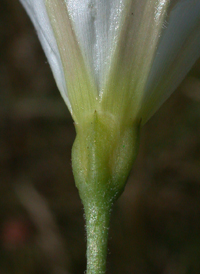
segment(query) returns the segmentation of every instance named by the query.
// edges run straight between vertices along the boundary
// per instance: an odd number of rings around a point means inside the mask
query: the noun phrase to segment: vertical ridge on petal
[[[157,46],[162,30],[164,21],[166,17],[167,8],[170,0],[144,1],[134,0],[136,1],[127,1],[127,3],[120,26],[116,48],[112,61],[111,71],[106,85],[102,100],[105,109],[109,108],[113,112],[118,113],[122,113],[122,115],[130,114],[128,115],[134,118],[140,107],[144,89],[156,51]],[[115,98],[114,102],[112,98]]]
[[[88,113],[95,110],[96,99],[97,95],[97,91],[92,77],[88,72],[77,40],[66,4],[64,0],[45,0],[46,6],[55,35],[57,41],[60,54],[65,75],[65,78],[68,91],[68,94],[72,109],[72,115],[74,119],[77,123]]]

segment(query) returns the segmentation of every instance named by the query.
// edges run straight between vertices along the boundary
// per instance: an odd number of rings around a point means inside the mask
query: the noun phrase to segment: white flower
[[[144,124],[149,118],[175,89],[180,83],[200,55],[200,0],[93,0],[20,0],[26,9],[34,24],[56,80],[59,89],[76,123],[80,122],[87,115],[95,110],[109,112],[113,115],[117,115],[121,119],[127,118],[142,120]]]

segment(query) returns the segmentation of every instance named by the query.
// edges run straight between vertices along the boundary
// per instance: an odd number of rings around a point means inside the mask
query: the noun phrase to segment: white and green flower
[[[109,111],[113,114],[121,117],[126,116],[136,119],[142,119],[144,124],[148,119],[181,82],[196,60],[200,55],[200,0],[155,0],[151,1],[143,0],[40,0],[21,0],[33,22],[51,67],[59,89],[76,123],[82,120],[84,116],[96,109]]]
[[[20,0],[26,9],[34,24],[52,70],[59,89],[68,107],[75,122],[77,137],[73,147],[72,156],[75,180],[85,208],[87,225],[88,241],[88,274],[105,273],[105,262],[107,231],[110,209],[113,202],[122,191],[127,177],[137,152],[139,131],[140,125],[145,123],[176,88],[181,82],[200,55],[200,0],[37,0]]]

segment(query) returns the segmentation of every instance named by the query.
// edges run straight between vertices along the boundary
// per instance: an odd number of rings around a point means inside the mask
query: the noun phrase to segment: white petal
[[[135,119],[138,112],[141,106],[141,102],[143,98],[143,94],[147,79],[152,65],[160,35],[162,31],[163,22],[164,22],[169,1],[162,0],[152,1],[145,1],[137,0],[135,1],[122,1],[126,4],[121,12],[121,19],[117,29],[117,36],[113,42],[114,53],[112,53],[111,68],[107,82],[105,84],[103,96],[103,102],[105,110],[109,108],[114,113],[120,113],[128,119],[130,118]]]
[[[142,118],[144,123],[171,93],[181,81],[199,55],[200,39],[199,35],[200,0],[157,0],[151,1],[139,0],[37,0],[21,0],[32,19],[35,25],[58,84],[65,100],[71,108],[72,115],[76,122],[93,110],[99,107],[104,111],[108,111],[116,115],[127,116],[132,119]],[[51,29],[47,13],[48,12],[54,33]],[[47,12],[44,5],[44,1],[46,2]],[[68,92],[67,98],[66,85]]]
[[[58,46],[62,62],[68,93],[69,98],[71,105],[72,111],[72,115],[76,123],[80,122],[89,112],[94,112],[96,103],[97,92],[93,77],[91,75],[88,69],[79,46],[80,43],[74,30],[74,27],[65,0],[45,0],[45,4],[47,8],[47,10],[54,32]]]
[[[102,111],[108,111],[114,114],[120,114],[124,115],[125,110],[130,112],[132,117],[138,112],[142,98],[143,92],[155,53],[169,1],[169,0],[142,1],[140,0],[84,0],[46,0],[46,4],[60,52],[65,74],[69,94],[69,98],[72,105],[73,112],[78,108],[95,109],[94,99],[92,97],[92,92],[97,98],[103,102],[101,106]],[[132,109],[134,105],[134,112]]]
[[[58,87],[60,91],[63,98],[68,106],[68,107],[71,111],[71,106],[68,98],[63,69],[61,60],[58,48],[49,19],[47,14],[46,9],[44,2],[44,0],[20,0],[30,17],[37,31],[39,38],[52,70]]]
[[[148,70],[148,66],[151,62],[155,49],[154,45],[158,39],[159,32],[162,26],[165,11],[169,1],[163,0],[149,1],[133,0],[84,0],[65,0],[74,28],[87,68],[94,77],[98,90],[99,95],[104,96],[106,88],[110,98],[115,98],[110,93],[111,86],[109,82],[118,81],[118,78],[124,85],[124,77],[131,72],[133,77],[137,74],[138,65],[142,63],[145,57],[145,63],[144,70]],[[146,58],[146,44],[148,43],[149,53]],[[119,92],[124,96],[125,85]],[[145,74],[140,68],[140,72],[145,79]],[[113,72],[115,75],[115,81],[112,76]],[[129,91],[132,93],[133,86]],[[115,86],[115,93],[118,92]],[[115,67],[115,73],[112,71]]]
[[[127,1],[115,0],[116,1],[110,0],[84,0],[86,1],[78,0],[66,0],[66,4],[71,18],[76,35],[80,45],[81,49],[83,55],[88,69],[95,79],[96,84],[98,88],[98,93],[101,94],[104,83],[110,69],[112,53],[114,52],[118,38],[119,26],[124,10]]]
[[[151,71],[144,94],[144,98],[141,111],[141,114],[144,124],[151,116],[170,95],[180,83],[191,68],[194,63],[200,55],[200,0],[180,0],[182,1],[177,1],[170,13],[164,29]]]

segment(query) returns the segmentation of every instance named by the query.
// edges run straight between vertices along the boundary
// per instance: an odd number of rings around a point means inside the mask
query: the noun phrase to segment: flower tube
[[[170,95],[180,83],[200,55],[200,0],[156,0],[152,1],[140,0],[20,0],[26,9],[34,24],[52,70],[60,92],[68,107],[75,122],[77,136],[72,149],[72,164],[76,185],[78,189],[85,209],[87,233],[87,274],[105,273],[106,267],[107,239],[110,213],[113,203],[123,190],[138,149],[140,128]]]

